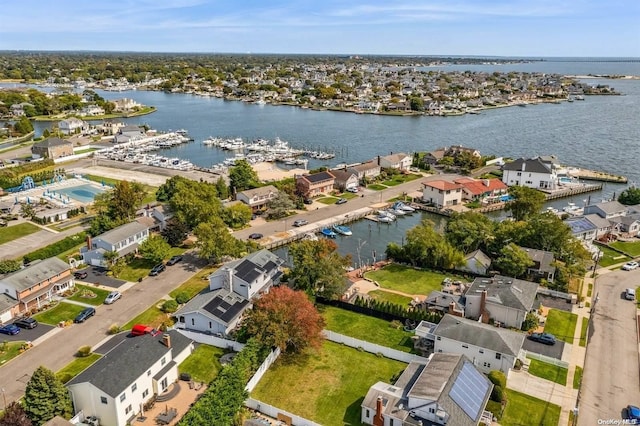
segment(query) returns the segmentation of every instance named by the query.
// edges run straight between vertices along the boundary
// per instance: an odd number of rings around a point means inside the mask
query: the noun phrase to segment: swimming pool
[[[55,194],[61,194],[68,197],[76,200],[82,203],[90,203],[94,201],[95,196],[105,191],[105,189],[98,188],[94,185],[90,184],[83,184],[85,185],[74,186],[76,187],[63,188],[55,190]]]

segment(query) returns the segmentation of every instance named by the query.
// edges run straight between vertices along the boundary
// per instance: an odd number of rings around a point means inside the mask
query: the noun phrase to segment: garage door
[[[11,311],[7,311],[1,314],[0,315],[0,323],[5,323],[11,320],[12,318]]]

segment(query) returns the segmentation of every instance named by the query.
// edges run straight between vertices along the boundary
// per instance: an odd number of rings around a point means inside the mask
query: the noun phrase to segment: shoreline
[[[29,118],[36,122],[52,122],[59,121],[75,117],[87,122],[92,121],[99,121],[112,119],[117,118],[130,118],[142,116],[146,115],[151,114],[157,111],[157,107],[149,107],[143,111],[131,113],[111,114],[107,114],[99,116],[87,116],[83,117],[75,114],[66,115],[61,117],[41,116],[37,116]]]

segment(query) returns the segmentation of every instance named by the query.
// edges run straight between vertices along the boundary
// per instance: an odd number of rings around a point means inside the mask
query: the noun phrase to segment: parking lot
[[[79,272],[85,272],[88,274],[87,277],[79,280],[78,281],[90,283],[96,285],[104,286],[113,288],[117,289],[126,284],[126,281],[120,280],[107,275],[107,269],[102,267],[92,266],[76,271]]]
[[[15,335],[0,334],[0,340],[5,341],[13,342],[18,341],[28,341],[32,342],[39,338],[56,327],[50,325],[39,323],[38,326],[32,329],[25,329],[21,328],[19,333]]]

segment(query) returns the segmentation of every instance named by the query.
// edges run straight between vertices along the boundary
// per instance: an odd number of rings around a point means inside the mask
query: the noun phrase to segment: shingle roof
[[[36,284],[53,277],[65,271],[71,269],[69,265],[63,261],[55,257],[42,260],[33,263],[29,266],[6,276],[0,279],[3,282],[8,284],[14,288],[19,292],[29,288]]]
[[[324,171],[316,173],[307,175],[303,175],[302,177],[312,183],[316,183],[324,181],[333,180],[335,179],[334,175],[331,173],[327,171]]]
[[[479,293],[486,289],[487,293],[487,302],[498,304],[507,307],[520,310],[529,311],[532,309],[538,288],[538,284],[533,282],[497,275],[491,278],[476,278],[471,285],[466,294],[467,295]]]
[[[278,193],[278,189],[276,188],[272,185],[268,185],[263,187],[246,190],[238,193],[238,194],[242,194],[244,195],[249,199],[251,199],[256,196],[267,195],[271,193]]]
[[[0,293],[0,313],[3,313],[7,311],[18,304],[18,301],[12,298],[6,294],[4,293]]]
[[[129,223],[122,225],[104,233],[96,237],[96,239],[100,239],[110,244],[115,244],[123,240],[140,232],[142,232],[148,229],[148,226],[142,224],[137,221],[134,221]]]
[[[598,209],[602,211],[606,214],[611,214],[626,211],[627,207],[617,201],[608,201],[606,202],[602,202],[594,205],[590,205],[585,207],[585,214],[592,213],[596,212],[592,210]]]
[[[426,186],[434,188],[440,190],[450,190],[461,189],[462,185],[442,180],[436,180],[434,181],[427,181],[423,182],[423,185]]]
[[[552,264],[555,259],[554,253],[547,251],[534,249],[523,247],[520,248],[525,251],[531,260],[535,262],[535,269],[546,272],[553,272],[556,268]],[[533,267],[529,268],[532,269]]]
[[[245,311],[249,304],[249,301],[238,295],[225,289],[220,289],[208,293],[197,295],[174,314],[176,316],[184,315],[190,313],[197,312],[208,317],[214,318],[226,325],[230,323]]]
[[[460,295],[454,295],[435,290],[426,297],[423,303],[430,306],[436,306],[440,308],[447,309],[452,301],[455,305],[455,308],[459,309],[463,307]]]
[[[373,169],[380,168],[380,167],[377,163],[373,161],[369,161],[364,163],[349,167],[349,169],[355,170],[357,172],[362,172]]]
[[[516,171],[523,171],[535,173],[542,173],[547,174],[551,173],[551,169],[549,164],[545,163],[538,158],[528,159],[520,158],[512,162],[505,164],[502,168],[503,170]],[[522,168],[524,163],[524,169]]]
[[[57,146],[72,145],[71,141],[64,140],[60,138],[55,137],[51,137],[46,139],[45,140],[34,144],[33,147],[44,148],[56,147]]]

